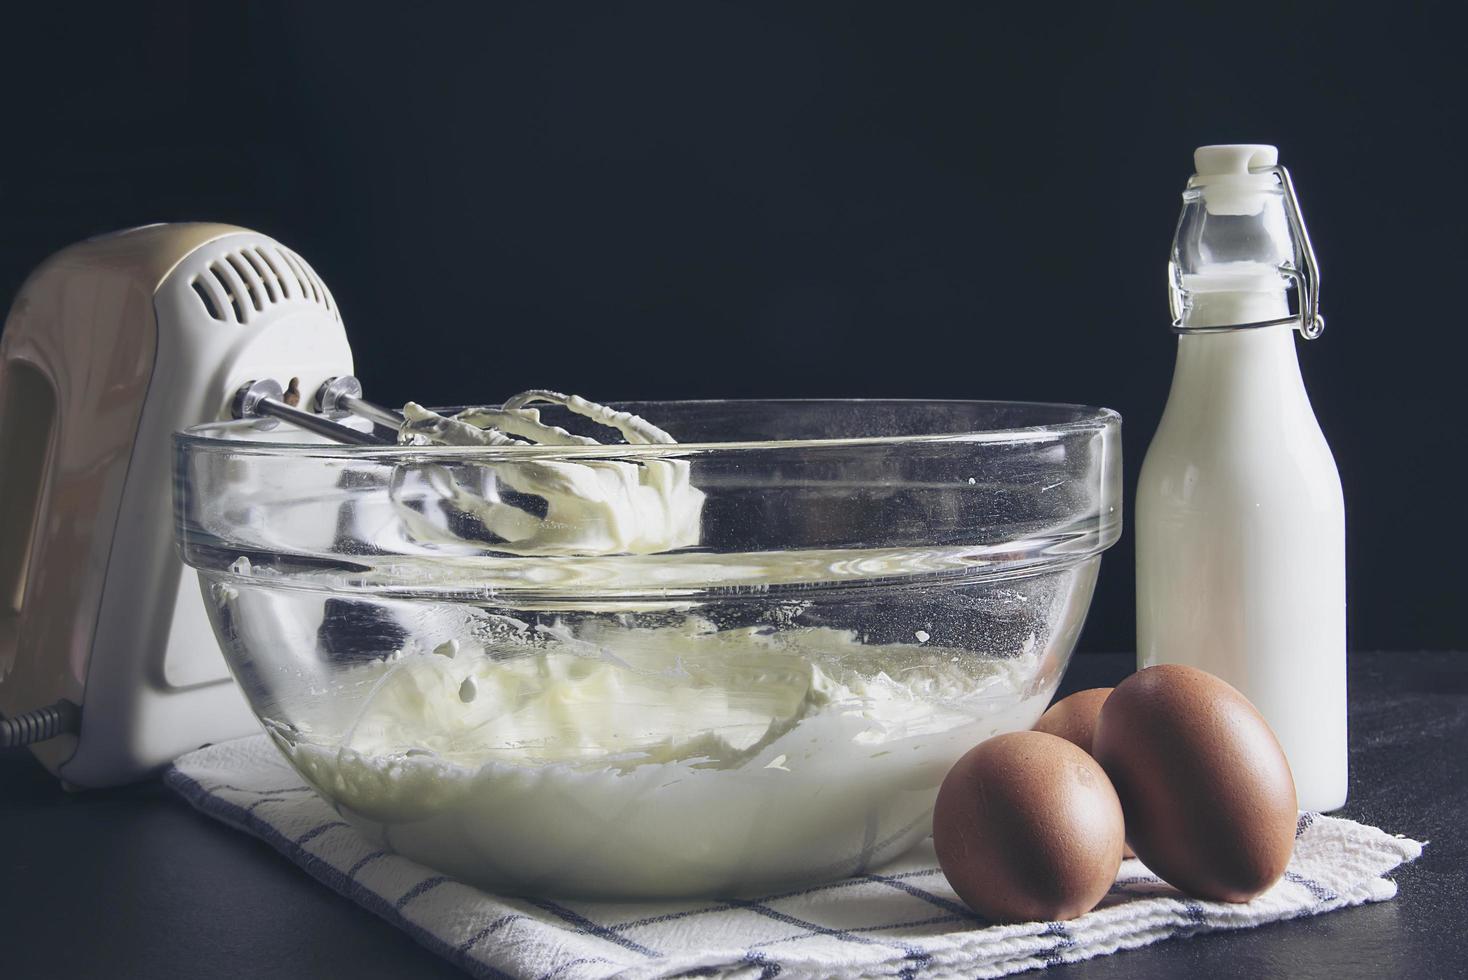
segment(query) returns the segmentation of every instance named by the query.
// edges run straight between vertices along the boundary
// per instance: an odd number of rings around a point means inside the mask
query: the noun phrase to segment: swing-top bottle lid
[[[1231,215],[1258,214],[1268,195],[1279,192],[1280,180],[1269,169],[1278,166],[1278,151],[1276,147],[1264,144],[1223,144],[1198,147],[1194,153],[1195,174],[1189,182],[1189,188],[1201,188],[1208,214]]]
[[[1324,327],[1318,311],[1318,271],[1288,171],[1278,164],[1278,149],[1267,144],[1220,144],[1198,147],[1193,155],[1196,172],[1188,181],[1169,265],[1169,284],[1175,331],[1184,332],[1243,329],[1298,321],[1300,332],[1312,340]],[[1195,296],[1204,293],[1256,294],[1282,292],[1297,287],[1298,314],[1275,320],[1201,327],[1189,323]]]

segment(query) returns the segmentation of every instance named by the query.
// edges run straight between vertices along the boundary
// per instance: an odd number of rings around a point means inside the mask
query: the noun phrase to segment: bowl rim
[[[1119,429],[1123,417],[1113,409],[1079,403],[990,399],[872,398],[798,398],[617,400],[605,403],[612,407],[630,404],[639,406],[712,405],[759,406],[829,404],[856,406],[869,404],[997,406],[1060,410],[1076,417],[1049,424],[930,434],[802,439],[644,444],[460,446],[350,445],[325,442],[246,440],[205,434],[205,430],[272,430],[289,426],[274,419],[221,420],[194,425],[173,434],[176,446],[193,451],[254,455],[355,458],[359,459],[407,457],[418,461],[425,458],[519,460],[577,457],[675,457],[707,453],[957,443],[994,444],[1006,445],[1054,441],[1071,434]],[[461,410],[460,406],[433,410],[449,412]]]

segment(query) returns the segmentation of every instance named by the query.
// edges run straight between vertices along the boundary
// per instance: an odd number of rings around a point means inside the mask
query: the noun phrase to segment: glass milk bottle
[[[1182,662],[1225,678],[1255,704],[1276,733],[1292,766],[1300,809],[1333,810],[1344,804],[1347,790],[1347,746],[1344,510],[1339,474],[1305,392],[1296,354],[1295,330],[1314,340],[1324,327],[1318,312],[1318,274],[1290,179],[1272,145],[1224,145],[1198,148],[1173,246],[1169,282],[1179,350],[1167,407],[1144,461],[1136,502],[1139,666]],[[1298,313],[1292,315],[1286,295],[1296,288]]]

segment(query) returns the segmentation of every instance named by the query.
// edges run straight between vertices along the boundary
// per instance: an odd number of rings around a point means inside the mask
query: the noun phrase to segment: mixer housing
[[[186,750],[259,729],[222,658],[202,602],[196,574],[181,564],[171,538],[170,436],[175,430],[229,416],[229,399],[242,382],[258,376],[297,380],[296,390],[312,392],[328,378],[352,373],[352,356],[335,301],[315,272],[298,255],[263,234],[223,224],[155,224],[90,239],[51,256],[27,278],[13,304],[0,344],[0,716],[11,717],[65,701],[80,707],[79,728],[31,745],[38,758],[71,787],[99,787],[142,778]]]

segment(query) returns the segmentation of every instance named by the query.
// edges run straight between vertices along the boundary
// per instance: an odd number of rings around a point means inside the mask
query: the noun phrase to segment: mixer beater
[[[594,460],[508,459],[453,465],[440,461],[398,467],[391,493],[403,525],[421,541],[478,540],[513,554],[571,555],[650,554],[698,544],[703,493],[689,484],[689,463],[682,459]],[[231,408],[237,419],[273,418],[342,444],[503,448],[603,446],[601,441],[543,421],[536,405],[549,404],[619,433],[628,446],[677,444],[670,434],[638,416],[582,398],[545,389],[530,389],[510,397],[500,407],[476,406],[447,417],[411,401],[399,412],[363,399],[361,383],[352,375],[328,378],[311,399],[319,411],[310,412],[291,404],[279,382],[272,379],[249,380],[236,391]]]

